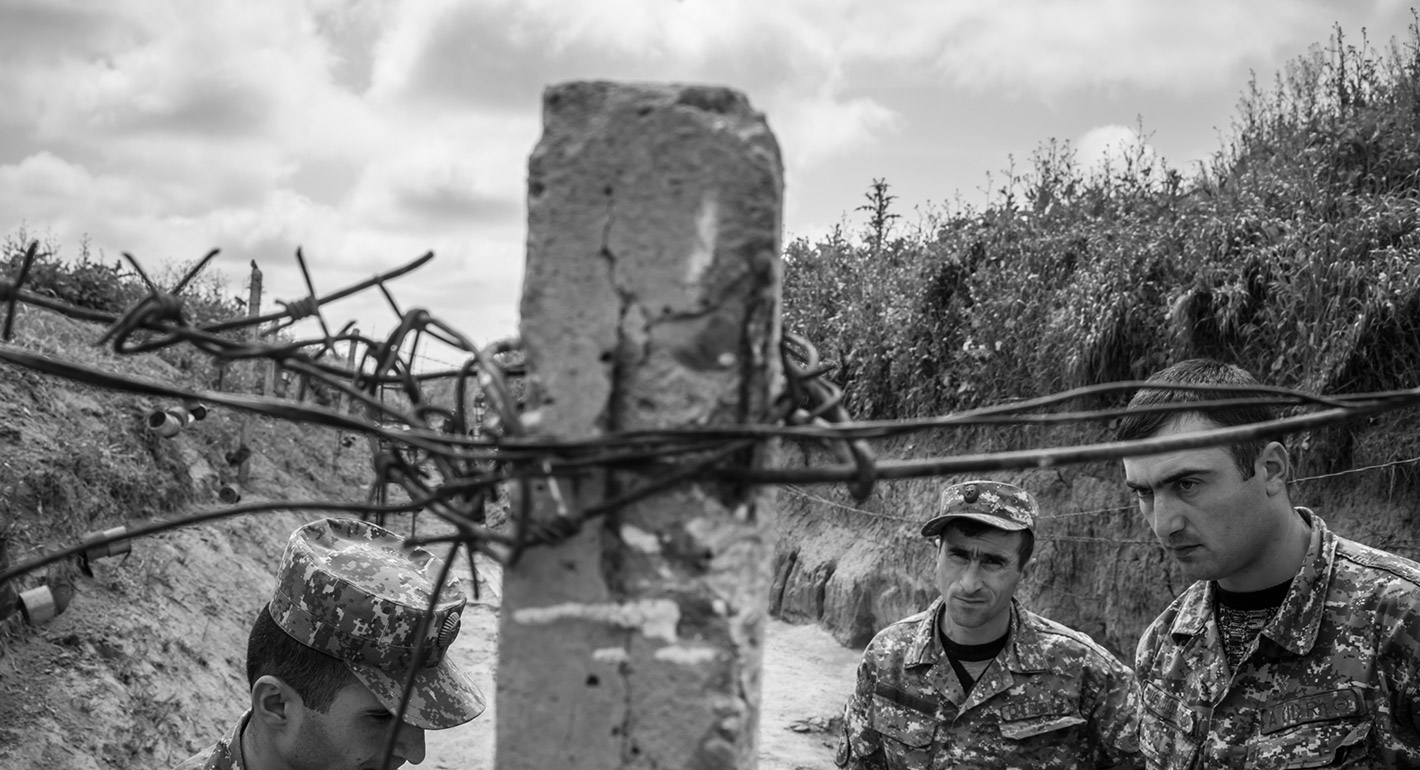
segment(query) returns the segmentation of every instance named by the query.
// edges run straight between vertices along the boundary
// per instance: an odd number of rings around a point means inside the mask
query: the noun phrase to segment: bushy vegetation
[[[80,308],[120,316],[149,294],[143,279],[123,261],[94,254],[87,236],[80,240],[77,255],[70,257],[50,234],[35,234],[23,224],[0,239],[0,281],[12,282],[17,279],[27,250],[31,243],[38,242],[35,258],[21,288],[27,292],[47,296]],[[209,267],[182,291],[184,317],[190,324],[199,325],[241,316],[247,313],[244,305],[229,289],[223,279]],[[222,378],[216,366],[204,356],[196,355],[185,345],[159,351],[160,357],[183,371],[193,373],[212,386]],[[194,260],[143,265],[159,290],[170,291],[196,263]]]
[[[1235,362],[1269,382],[1327,394],[1420,386],[1420,29],[1413,21],[1405,36],[1378,49],[1363,38],[1357,45],[1338,27],[1329,41],[1290,63],[1267,88],[1254,81],[1243,91],[1231,133],[1209,160],[1183,172],[1153,157],[1143,141],[1121,161],[1100,170],[1083,170],[1067,142],[1041,144],[1022,173],[1009,172],[984,207],[933,212],[917,229],[897,234],[887,182],[875,180],[867,195],[868,228],[856,237],[839,230],[816,241],[796,239],[786,248],[785,329],[808,333],[828,361],[838,361],[850,411],[858,418],[900,418],[937,414],[1103,382],[1144,378],[1167,363],[1199,355]]]
[[[118,315],[143,298],[149,292],[140,276],[120,260],[93,254],[88,237],[81,239],[76,257],[66,257],[61,247],[51,235],[35,235],[23,224],[0,240],[0,275],[11,282],[17,278],[27,249],[32,242],[39,241],[36,256],[22,286],[24,290],[45,295],[78,307]],[[236,317],[245,312],[235,297],[228,293],[224,282],[209,271],[192,282],[183,290],[184,310],[190,323],[199,324]],[[150,275],[160,290],[170,290],[197,261],[165,263]],[[153,270],[154,266],[145,264],[145,270]]]

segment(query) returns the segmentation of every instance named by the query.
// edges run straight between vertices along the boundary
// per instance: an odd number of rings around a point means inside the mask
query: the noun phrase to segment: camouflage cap
[[[415,668],[414,687],[405,712],[405,722],[426,729],[442,729],[469,722],[486,707],[483,695],[446,653],[457,635],[466,600],[457,578],[450,576],[434,605],[419,661],[413,660],[421,618],[430,606],[442,561],[424,548],[405,548],[402,538],[385,529],[356,519],[325,519],[302,526],[292,534],[282,558],[269,611],[278,626],[302,644],[343,660],[352,673],[389,709],[396,712],[409,671]]]
[[[949,486],[942,491],[937,515],[923,525],[921,532],[924,537],[932,538],[939,536],[946,523],[953,519],[966,518],[1006,531],[1034,530],[1039,507],[1034,497],[1020,487],[1001,482],[982,480],[975,480]]]

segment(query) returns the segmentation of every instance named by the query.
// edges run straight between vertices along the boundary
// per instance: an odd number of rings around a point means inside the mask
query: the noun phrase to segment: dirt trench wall
[[[243,709],[245,645],[250,622],[271,591],[274,567],[291,530],[325,513],[258,513],[202,524],[132,541],[127,554],[95,560],[88,575],[70,558],[38,569],[8,584],[16,591],[71,582],[75,591],[63,613],[38,627],[27,625],[19,612],[0,617],[0,768],[60,770],[171,766],[216,738]],[[159,439],[145,429],[148,412],[173,402],[102,390],[10,366],[0,366],[0,537],[7,541],[13,567],[72,544],[82,533],[173,518],[191,511],[220,509],[218,477],[234,475],[225,455],[237,446],[243,420],[252,452],[243,504],[274,499],[359,499],[369,474],[369,455],[357,449],[336,453],[339,442],[333,432],[215,409],[171,439]],[[167,381],[182,381],[183,374],[152,356],[117,359],[56,333],[45,339],[96,360],[101,368]],[[92,340],[99,332],[47,319],[42,328],[63,332],[77,340]]]
[[[770,613],[791,622],[821,624],[846,646],[862,648],[885,625],[925,608],[938,595],[933,576],[934,550],[918,531],[930,515],[942,486],[972,478],[991,478],[1021,485],[1037,496],[1043,509],[1034,557],[1018,596],[1028,608],[1087,633],[1129,662],[1144,627],[1189,584],[1158,546],[1124,485],[1117,462],[1027,472],[982,474],[936,479],[880,482],[869,499],[855,503],[840,486],[786,487],[780,493]],[[1420,505],[1411,476],[1395,466],[1316,481],[1293,484],[1293,503],[1312,507],[1338,533],[1413,559],[1420,559]],[[787,446],[783,451],[785,465],[833,463],[821,450]],[[903,459],[947,452],[918,450],[905,445],[884,455]],[[1368,465],[1358,456],[1354,468]],[[1307,476],[1304,466],[1295,476]]]

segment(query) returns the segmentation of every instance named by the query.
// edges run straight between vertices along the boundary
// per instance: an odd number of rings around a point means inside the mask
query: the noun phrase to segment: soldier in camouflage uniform
[[[1420,564],[1338,537],[1310,510],[1292,506],[1287,487],[1291,461],[1281,442],[1256,440],[1230,446],[1176,451],[1124,459],[1126,479],[1162,545],[1194,583],[1149,626],[1138,644],[1136,667],[1142,688],[1141,744],[1150,768],[1420,767]],[[1116,437],[1126,441],[1271,420],[1267,407],[1246,406],[1132,414],[1121,421]],[[1197,358],[1166,369],[1149,382],[1170,385],[1250,386],[1257,382],[1243,369]],[[1246,391],[1208,392],[1147,388],[1135,395],[1131,408],[1247,396]]]
[[[922,534],[938,544],[936,578],[940,595],[927,610],[882,629],[870,643],[859,667],[856,687],[845,708],[845,734],[838,751],[837,765],[854,770],[939,770],[943,769],[1143,767],[1137,744],[1138,697],[1132,671],[1086,635],[1023,609],[1012,598],[1033,550],[1037,503],[1025,490],[1002,482],[974,481],[945,488],[938,514],[923,526]]]
[[[458,632],[460,616],[466,601],[457,579],[449,578],[438,595],[419,661],[412,661],[421,617],[430,607],[442,562],[423,548],[404,549],[401,538],[380,527],[353,519],[326,519],[297,528],[284,551],[273,598],[259,613],[249,638],[247,667],[251,707],[215,745],[179,764],[175,770],[270,770],[276,768],[359,770],[379,767],[405,682],[413,668],[413,690],[395,739],[392,767],[424,759],[424,730],[449,728],[472,720],[484,710],[484,696],[446,654]]]

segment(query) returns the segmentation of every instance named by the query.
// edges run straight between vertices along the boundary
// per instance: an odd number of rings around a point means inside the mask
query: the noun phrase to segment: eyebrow
[[[1160,479],[1158,483],[1153,486],[1158,487],[1166,486],[1186,477],[1196,475],[1201,476],[1209,474],[1211,471],[1207,469],[1197,468],[1182,468]],[[1148,485],[1137,483],[1126,479],[1125,483],[1128,488],[1135,490],[1146,490],[1152,488]]]
[[[991,558],[1003,561],[1009,561],[1010,554],[1006,553],[999,553],[992,551],[978,548],[976,549],[970,549],[958,546],[948,546],[948,553],[954,555],[969,557]]]

